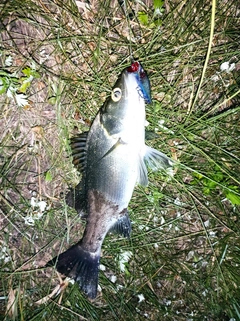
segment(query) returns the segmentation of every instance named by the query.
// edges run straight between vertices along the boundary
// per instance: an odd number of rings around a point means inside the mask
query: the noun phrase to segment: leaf
[[[55,96],[53,96],[49,98],[48,99],[49,104],[55,105],[54,104],[56,103],[57,99],[57,97]]]
[[[52,181],[52,176],[50,172],[51,171],[47,171],[45,175],[45,179],[47,183],[48,182]]]
[[[227,192],[226,195],[225,195],[228,200],[234,205],[240,205],[240,196],[236,194],[233,192]]]
[[[6,92],[7,89],[8,88],[3,85],[0,85],[0,94],[2,94]]]
[[[40,78],[40,77],[39,73],[35,70],[34,70],[29,67],[26,67],[22,69],[23,74],[24,74],[28,77],[32,76],[32,77],[36,78]]]
[[[148,24],[148,16],[145,12],[141,11],[139,11],[138,14],[138,18],[140,23],[143,25],[147,26]]]
[[[19,89],[20,92],[25,93],[26,93],[26,91],[30,86],[30,82],[25,82],[27,81],[23,82],[20,88]]]
[[[153,2],[155,11],[157,9],[163,8],[162,7],[164,3],[164,1],[162,0],[154,0]]]
[[[28,77],[30,77],[31,73],[31,68],[30,67],[26,67],[22,69],[22,72]]]

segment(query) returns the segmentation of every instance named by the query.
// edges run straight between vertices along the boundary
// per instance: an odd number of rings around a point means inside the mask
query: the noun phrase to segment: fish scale
[[[47,266],[55,266],[59,272],[74,279],[82,290],[91,300],[97,296],[98,270],[100,262],[101,246],[108,231],[115,231],[125,237],[130,237],[131,225],[127,209],[136,183],[146,186],[148,181],[146,164],[154,170],[171,166],[172,162],[165,154],[145,145],[145,101],[151,102],[150,84],[146,73],[139,62],[134,61],[128,68],[124,69],[113,88],[112,93],[96,116],[88,133],[83,133],[72,139],[73,162],[82,173],[82,180],[66,197],[67,203],[80,213],[85,212],[86,225],[82,239],[66,251],[60,254],[47,263]]]

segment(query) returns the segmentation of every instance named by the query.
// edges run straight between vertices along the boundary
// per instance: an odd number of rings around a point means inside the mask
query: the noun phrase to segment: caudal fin
[[[88,297],[92,299],[96,298],[97,294],[98,280],[98,270],[100,259],[100,255],[96,253],[92,253],[84,250],[81,246],[81,243],[78,243],[56,257],[47,263],[46,266],[56,266],[57,271],[64,275],[72,278],[78,283],[80,288]]]

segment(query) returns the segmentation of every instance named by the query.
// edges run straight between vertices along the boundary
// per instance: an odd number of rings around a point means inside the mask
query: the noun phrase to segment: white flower
[[[27,96],[23,94],[16,94],[15,96],[17,104],[19,107],[23,107],[27,105],[28,105],[28,103]]]
[[[11,66],[13,62],[13,60],[12,56],[8,56],[7,58],[6,56],[5,62],[5,66]]]
[[[110,277],[110,281],[113,283],[115,283],[117,279],[118,278],[114,275],[111,275]]]
[[[159,128],[168,133],[174,134],[174,132],[166,127],[166,126],[163,125],[165,121],[166,120],[161,119],[163,120],[159,120],[158,123]]]
[[[172,302],[170,301],[172,300],[164,299],[163,300],[163,301],[166,306],[170,306]]]
[[[12,260],[11,259],[11,258],[9,254],[8,253],[7,247],[6,246],[2,246],[0,253],[0,261],[4,261],[2,262],[7,263]]]
[[[31,215],[30,216],[26,216],[24,219],[25,222],[23,222],[27,225],[34,226],[35,221]]]
[[[16,92],[16,88],[12,87],[14,86],[9,86],[6,93],[8,98],[12,98],[13,100],[14,96],[15,92]]]
[[[162,215],[161,218],[160,224],[163,225],[165,223],[165,219]]]
[[[45,201],[39,201],[37,204],[41,212],[45,211],[47,204]]]
[[[222,72],[225,71],[228,73],[235,69],[235,63],[231,63],[231,65],[229,61],[228,61],[226,62],[225,62],[220,65],[220,69]]]
[[[35,197],[31,197],[30,204],[33,208],[37,205],[36,198]]]
[[[75,283],[74,279],[67,277],[66,280],[66,282],[73,284]]]
[[[100,264],[99,268],[101,271],[105,271],[106,269],[106,267],[102,264]]]
[[[209,219],[207,220],[204,222],[203,222],[205,227],[209,227],[210,223]]]
[[[133,254],[131,251],[121,251],[121,252],[118,257],[119,263],[119,267],[121,272],[125,272],[126,266],[125,268],[126,262],[127,264],[129,260]]]
[[[139,300],[138,303],[139,303],[145,300],[145,298],[143,294],[138,294],[140,295],[137,295]]]

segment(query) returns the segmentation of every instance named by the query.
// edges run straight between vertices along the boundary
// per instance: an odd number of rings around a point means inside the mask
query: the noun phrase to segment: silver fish
[[[72,140],[73,162],[82,171],[82,180],[75,189],[75,201],[68,197],[68,203],[77,209],[77,212],[86,212],[86,227],[82,239],[63,253],[48,262],[48,266],[55,266],[59,272],[74,279],[89,298],[93,299],[97,296],[98,272],[102,244],[107,232],[114,230],[125,237],[130,237],[131,225],[127,210],[135,185],[140,184],[144,186],[148,184],[147,168],[146,164],[154,170],[171,166],[171,161],[165,154],[145,145],[145,102],[151,102],[149,78],[139,62],[135,61],[128,68],[124,69],[115,85],[109,98],[97,114],[88,133],[81,134]]]

